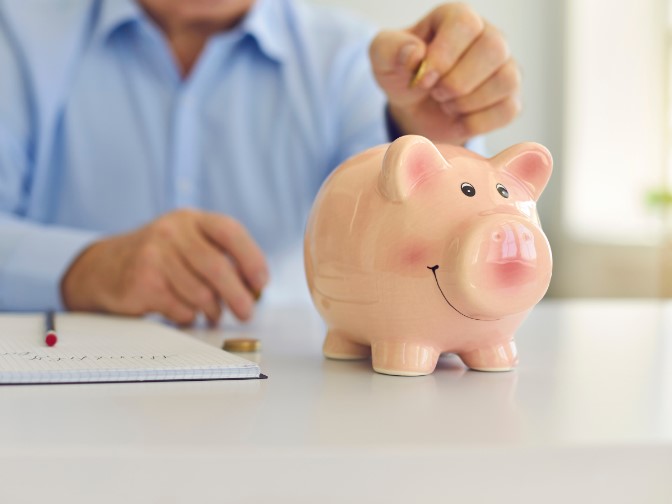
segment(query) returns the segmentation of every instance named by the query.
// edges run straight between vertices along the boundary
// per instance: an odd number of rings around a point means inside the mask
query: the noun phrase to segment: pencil
[[[56,331],[55,322],[54,312],[50,310],[45,315],[45,342],[47,346],[52,347],[57,343],[58,339]]]

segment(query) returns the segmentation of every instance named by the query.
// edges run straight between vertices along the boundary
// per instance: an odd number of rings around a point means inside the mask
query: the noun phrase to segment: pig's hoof
[[[326,337],[323,347],[323,352],[326,357],[331,359],[346,360],[356,360],[368,358],[371,354],[371,348],[367,345],[362,345],[354,342],[343,333],[336,330],[329,330]]]
[[[372,343],[372,364],[375,371],[383,374],[405,376],[419,376],[429,374],[433,372],[437,364],[440,353],[433,347],[420,344],[390,341]]]
[[[518,362],[516,346],[514,340],[503,344],[481,348],[468,352],[458,353],[459,356],[466,366],[474,370],[492,372],[510,371],[516,366]]]

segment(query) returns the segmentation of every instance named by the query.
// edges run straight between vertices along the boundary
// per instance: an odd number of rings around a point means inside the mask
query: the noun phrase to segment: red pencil
[[[46,331],[45,338],[45,342],[47,346],[52,347],[57,343],[58,339],[55,326],[54,313],[53,311],[47,311],[45,318]]]

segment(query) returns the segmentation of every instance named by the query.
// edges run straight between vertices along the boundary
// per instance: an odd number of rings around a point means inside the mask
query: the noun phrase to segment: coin
[[[254,352],[259,351],[261,347],[261,343],[258,339],[250,338],[230,338],[224,340],[223,348],[225,351],[236,352]]]
[[[416,86],[424,76],[426,72],[426,69],[427,65],[426,60],[423,60],[419,66],[409,85],[411,88]]]

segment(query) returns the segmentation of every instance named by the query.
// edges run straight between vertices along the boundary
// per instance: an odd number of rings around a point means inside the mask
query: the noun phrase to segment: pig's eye
[[[501,196],[505,198],[507,198],[509,197],[509,193],[508,191],[502,184],[498,183],[497,185],[496,183],[496,188]]]
[[[475,196],[476,192],[474,186],[469,183],[466,183],[466,182],[461,184],[461,189],[464,194],[469,197],[471,197]]]

